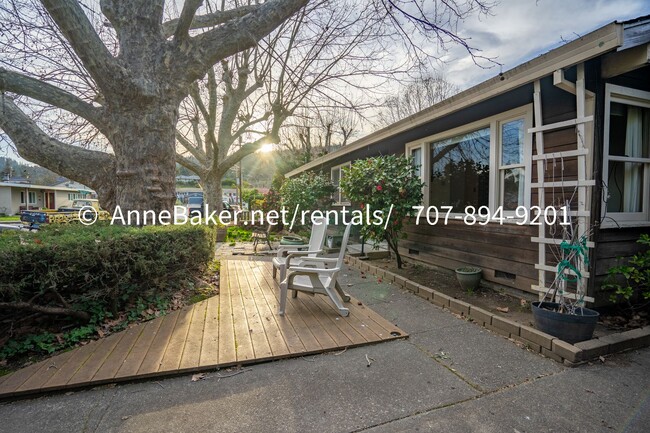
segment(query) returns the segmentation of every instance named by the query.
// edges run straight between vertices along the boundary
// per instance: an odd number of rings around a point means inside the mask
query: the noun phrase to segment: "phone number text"
[[[499,223],[510,222],[520,225],[561,225],[566,226],[571,224],[569,206],[556,207],[550,206],[543,208],[537,206],[527,207],[519,206],[512,212],[504,213],[503,207],[499,206],[493,211],[487,206],[466,206],[463,214],[454,212],[452,206],[413,206],[413,210],[417,211],[415,225],[423,224],[434,225],[440,224],[447,225],[449,221],[462,221],[467,225],[486,225],[490,223]]]

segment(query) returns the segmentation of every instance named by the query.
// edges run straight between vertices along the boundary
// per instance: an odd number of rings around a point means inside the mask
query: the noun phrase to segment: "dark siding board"
[[[542,112],[544,124],[548,124],[575,118],[576,106],[575,96],[553,85],[553,77],[552,74],[541,79],[541,94]],[[565,77],[575,82],[575,68],[571,68],[565,72]]]
[[[650,91],[650,81],[648,78],[650,75],[650,66],[646,66],[635,70],[619,76],[610,78],[607,82],[613,84],[634,88],[646,91]]]
[[[605,276],[609,268],[616,265],[626,263],[625,259],[619,262],[618,257],[628,258],[643,250],[643,246],[636,242],[642,233],[650,233],[650,227],[645,227],[641,228],[609,229],[600,229],[599,238],[595,254],[595,276]]]
[[[510,233],[487,232],[459,229],[449,227],[441,233],[433,229],[429,226],[407,226],[404,231],[407,235],[407,239],[413,242],[430,243],[436,243],[438,239],[445,239],[445,238],[471,241],[475,243],[486,244],[493,246],[501,246],[514,247],[525,250],[536,250],[537,246],[530,241],[531,234],[514,235]],[[493,225],[499,223],[489,223]]]

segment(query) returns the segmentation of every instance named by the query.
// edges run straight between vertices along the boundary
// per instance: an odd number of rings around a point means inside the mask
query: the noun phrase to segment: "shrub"
[[[280,194],[282,198],[282,205],[287,208],[289,213],[292,214],[297,205],[300,210],[325,210],[330,208],[333,203],[332,195],[336,192],[336,188],[331,182],[329,178],[322,174],[317,174],[312,172],[308,172],[294,178],[287,179],[283,184],[280,190]]]
[[[138,297],[154,294],[179,287],[182,282],[201,270],[214,256],[215,228],[201,226],[148,226],[140,228],[96,224],[92,226],[70,225],[46,226],[36,233],[7,232],[0,235],[0,305],[0,309],[33,311],[71,317],[87,321],[98,311],[109,310],[114,314]]]
[[[227,228],[226,241],[227,243],[236,242],[248,242],[252,240],[252,231],[248,229],[237,226],[232,225]]]
[[[369,205],[372,212],[381,210],[385,219],[390,215],[390,220],[387,225],[365,224],[361,229],[361,235],[366,239],[376,242],[386,241],[390,249],[396,258],[398,269],[403,265],[398,249],[398,240],[401,235],[404,220],[412,211],[413,206],[420,205],[422,198],[422,183],[417,175],[410,159],[403,156],[382,156],[355,161],[349,168],[344,169],[344,174],[341,180],[341,187],[344,193],[353,203],[358,204],[362,209]]]
[[[642,234],[637,242],[645,246],[645,250],[631,257],[627,264],[613,267],[609,269],[606,283],[602,288],[614,290],[614,292],[611,296],[611,301],[616,302],[623,300],[633,309],[637,307],[633,306],[633,302],[644,301],[650,301],[650,235],[646,234]]]

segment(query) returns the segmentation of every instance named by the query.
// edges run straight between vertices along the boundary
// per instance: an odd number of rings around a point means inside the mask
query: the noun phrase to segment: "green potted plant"
[[[464,266],[455,269],[456,277],[461,287],[469,293],[473,293],[474,291],[478,289],[482,275],[482,270],[480,267]]]

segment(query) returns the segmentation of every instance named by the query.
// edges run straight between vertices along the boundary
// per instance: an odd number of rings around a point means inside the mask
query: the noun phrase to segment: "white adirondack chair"
[[[296,297],[298,291],[305,292],[312,295],[317,294],[322,294],[327,295],[337,308],[342,317],[346,317],[350,314],[348,308],[344,307],[343,302],[349,302],[350,297],[342,291],[337,279],[342,267],[351,227],[351,224],[346,226],[341,245],[341,249],[337,258],[326,258],[322,257],[312,258],[304,258],[301,266],[291,266],[287,268],[287,273],[286,277],[280,284],[280,302],[279,315],[284,315],[286,308],[287,296],[288,290],[294,290],[292,297]],[[324,268],[327,263],[334,265],[330,268]],[[308,267],[303,265],[312,264],[319,267]]]
[[[284,281],[286,274],[286,270],[289,264],[293,265],[300,266],[305,258],[314,258],[323,251],[323,246],[327,229],[327,219],[323,217],[314,217],[309,243],[305,245],[290,245],[278,247],[277,255],[272,259],[273,267],[273,278],[275,279],[278,268],[280,272],[280,281]]]

